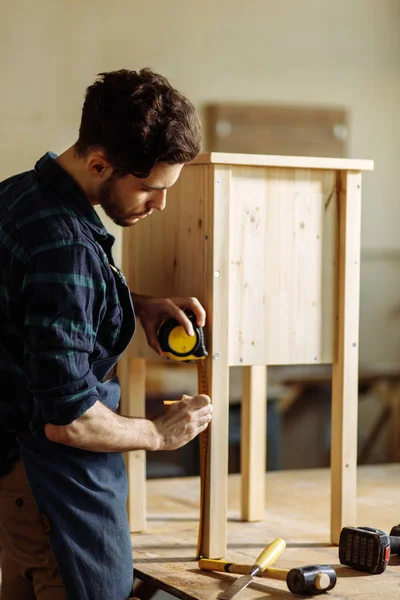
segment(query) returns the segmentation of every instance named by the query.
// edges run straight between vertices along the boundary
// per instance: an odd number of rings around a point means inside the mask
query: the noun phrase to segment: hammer
[[[316,595],[330,590],[334,588],[337,580],[336,573],[333,567],[329,565],[310,565],[290,569],[272,568],[267,568],[258,576],[274,579],[286,581],[289,591],[294,594],[311,595]],[[230,563],[221,560],[201,559],[198,564],[199,568],[203,570],[218,571],[240,574],[248,574],[252,565]]]

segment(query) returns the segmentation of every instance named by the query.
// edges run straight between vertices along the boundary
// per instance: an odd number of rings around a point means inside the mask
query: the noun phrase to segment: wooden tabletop
[[[286,550],[273,566],[287,568],[310,564],[332,564],[337,570],[338,581],[335,588],[325,596],[338,599],[388,599],[400,598],[400,557],[392,556],[388,567],[383,575],[368,575],[340,565],[337,548],[329,543],[330,477],[327,468],[266,473],[265,519],[260,523],[246,523],[240,521],[240,475],[229,475],[229,510],[227,559],[231,562],[252,563],[264,546],[277,537],[282,537],[287,543]],[[141,580],[154,583],[160,588],[183,600],[212,600],[238,576],[225,573],[210,573],[199,570],[195,559],[199,510],[199,478],[148,480],[148,527],[146,532],[132,536],[134,563],[136,574]],[[358,468],[358,514],[357,525],[375,527],[389,533],[392,526],[400,522],[400,463],[386,465],[366,466]],[[258,578],[256,582],[238,595],[238,600],[274,599],[295,598],[287,589],[285,582]]]
[[[225,164],[247,166],[259,166],[283,168],[329,169],[340,170],[369,171],[374,169],[374,161],[367,159],[352,159],[342,158],[320,157],[288,156],[232,153],[211,152],[199,154],[189,165],[204,164]]]

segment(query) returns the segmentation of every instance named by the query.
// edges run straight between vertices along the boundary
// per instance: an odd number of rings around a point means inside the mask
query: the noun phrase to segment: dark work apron
[[[131,593],[133,580],[132,548],[126,508],[128,485],[122,453],[100,453],[82,450],[49,441],[44,434],[39,436],[23,433],[18,436],[24,468],[62,577],[68,600],[127,600]],[[113,356],[93,363],[91,367],[99,382],[97,388],[101,402],[114,411],[119,407],[120,389],[116,376],[105,383],[104,379],[117,362],[133,335],[135,328],[135,318],[130,293],[122,273],[114,271],[123,315],[120,333]]]

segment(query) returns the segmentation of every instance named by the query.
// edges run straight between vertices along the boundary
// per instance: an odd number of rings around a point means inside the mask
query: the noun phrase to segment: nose
[[[166,205],[166,200],[167,190],[158,190],[154,195],[151,201],[151,206],[153,209],[161,211],[165,209]]]

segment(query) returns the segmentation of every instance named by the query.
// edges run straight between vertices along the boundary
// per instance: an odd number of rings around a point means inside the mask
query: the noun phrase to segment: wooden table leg
[[[129,523],[131,532],[139,532],[144,530],[146,525],[146,453],[142,450],[125,453],[125,461],[127,470],[129,487],[127,507]],[[145,417],[145,360],[138,358],[129,358],[122,355],[119,365],[119,376],[121,384],[121,414],[130,417]]]
[[[208,463],[206,471],[204,509],[203,513],[200,555],[205,558],[221,558],[226,555],[227,525],[228,461],[228,432],[229,410],[229,369],[227,359],[227,350],[220,354],[215,352],[213,357],[207,360],[207,377],[209,384],[210,396],[213,402],[213,417],[208,429]]]
[[[208,243],[206,257],[206,266],[215,276],[211,279],[206,279],[203,291],[204,297],[203,302],[207,309],[208,341],[207,377],[209,390],[213,405],[213,415],[209,431],[209,441],[208,462],[205,492],[205,509],[203,515],[203,532],[200,552],[204,558],[222,558],[226,553],[227,527],[228,456],[229,385],[229,313],[227,308],[229,304],[229,253],[227,249],[229,245],[229,206],[231,174],[229,168],[222,166],[215,169],[214,198],[212,205],[212,195],[207,199],[209,204],[207,210],[213,214],[213,224],[212,235],[208,235]]]
[[[358,383],[358,346],[359,312],[360,242],[361,207],[361,174],[357,172],[345,172],[338,177],[339,193],[338,201],[339,209],[339,273],[337,337],[332,375],[332,430],[331,453],[331,541],[337,545],[342,527],[356,525],[356,491],[357,445]]]
[[[243,390],[241,414],[241,471],[242,517],[243,521],[261,521],[264,517],[264,486],[266,467],[267,421],[267,368],[263,366],[242,367],[243,377]]]

